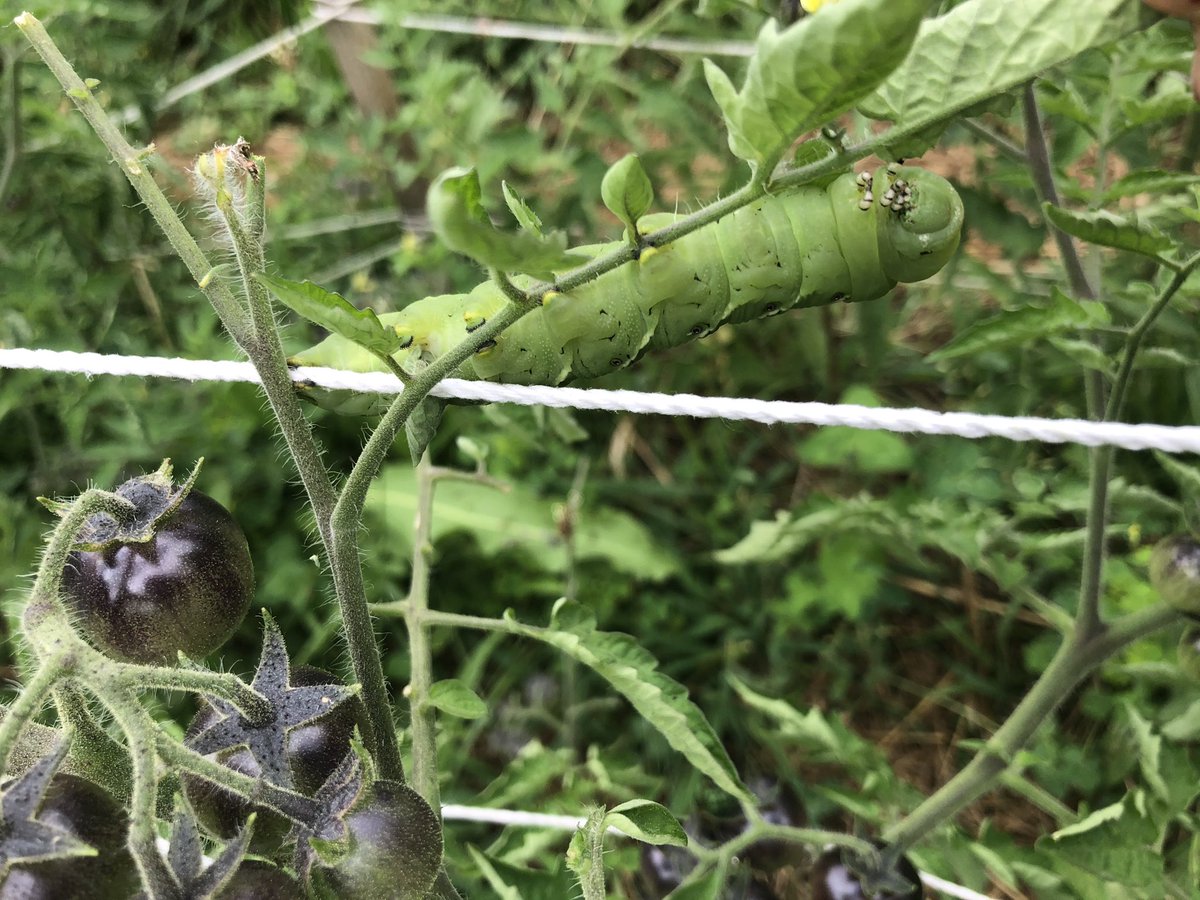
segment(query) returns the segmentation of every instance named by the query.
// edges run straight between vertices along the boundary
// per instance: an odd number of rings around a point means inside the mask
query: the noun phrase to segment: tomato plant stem
[[[721,855],[732,858],[754,844],[767,840],[777,840],[820,847],[833,845],[850,849],[855,855],[870,858],[878,855],[878,849],[867,840],[844,832],[833,832],[820,829],[802,828],[772,824],[756,816],[741,833],[718,848]]]
[[[156,826],[157,786],[155,736],[158,726],[138,705],[134,697],[124,692],[104,690],[99,696],[125,735],[132,760],[132,796],[130,802],[130,824],[128,846],[141,875],[143,884],[150,900],[170,900],[179,892],[172,889],[178,887],[158,851]]]
[[[273,713],[268,699],[231,673],[194,669],[169,668],[122,663],[117,680],[130,690],[151,689],[179,690],[214,695],[235,704],[254,724],[260,724]]]
[[[36,18],[24,12],[15,22],[110,152],[197,283],[208,297],[226,329],[239,342],[247,336],[249,323],[245,311],[222,280],[211,277],[212,266],[146,168],[144,161],[153,151],[152,147],[140,152],[131,147],[117,127]]]
[[[160,757],[179,771],[190,773],[248,799],[253,803],[268,807],[294,821],[305,823],[310,822],[318,814],[318,805],[315,800],[304,795],[275,785],[261,778],[254,778],[235,771],[190,749],[171,736],[160,731],[157,736],[157,749]]]
[[[1016,756],[1043,723],[1085,677],[1106,660],[1129,644],[1178,620],[1181,615],[1167,603],[1160,603],[1119,619],[1088,636],[1077,631],[1065,640],[1047,667],[1017,707],[970,763],[923,802],[901,822],[885,831],[882,839],[902,852],[984,793],[1010,768]]]
[[[438,783],[436,731],[436,710],[428,701],[433,679],[431,653],[428,637],[428,627],[421,617],[428,609],[433,497],[437,479],[427,449],[417,467],[417,502],[414,526],[412,568],[406,620],[410,651],[409,699],[411,710],[413,787],[440,817],[440,795]]]
[[[90,710],[86,696],[70,681],[58,685],[53,692],[60,722],[66,723],[72,733],[72,746],[69,756],[74,771],[108,790],[117,801],[127,806],[130,801],[132,788],[132,766],[126,749],[109,734]]]
[[[41,559],[31,594],[31,603],[39,600],[49,603],[56,609],[62,608],[58,598],[64,568],[80,531],[92,516],[107,512],[119,521],[135,513],[133,503],[114,493],[97,489],[89,489],[78,496],[64,512],[50,539]]]
[[[378,743],[378,763],[382,777],[403,780],[403,771],[393,720],[363,584],[359,556],[358,535],[367,492],[402,427],[417,406],[440,380],[449,375],[479,347],[517,320],[533,307],[510,303],[451,351],[438,359],[409,381],[375,428],[342,488],[330,519],[332,539],[331,563],[339,598],[343,599],[341,612],[348,646],[356,677],[362,686],[362,697]],[[349,597],[362,598],[360,602],[348,602]]]
[[[65,675],[65,661],[60,657],[51,657],[44,660],[35,672],[24,684],[21,691],[11,705],[7,707],[3,720],[0,724],[0,765],[5,772],[9,771],[8,762],[13,747],[22,729],[40,710],[54,685]]]

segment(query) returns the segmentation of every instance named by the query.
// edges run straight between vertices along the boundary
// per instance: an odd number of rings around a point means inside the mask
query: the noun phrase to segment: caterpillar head
[[[958,247],[963,224],[963,208],[961,199],[950,183],[940,176],[920,168],[892,165],[876,170],[871,190],[876,206],[878,247],[881,269],[897,282],[916,282],[932,276],[947,263]]]

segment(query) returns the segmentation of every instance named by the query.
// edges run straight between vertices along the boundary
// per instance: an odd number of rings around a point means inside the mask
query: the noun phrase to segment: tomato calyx
[[[362,763],[357,752],[350,752],[316,792],[314,798],[322,812],[307,825],[298,827],[295,851],[295,869],[303,882],[308,882],[316,863],[335,864],[347,856],[351,850],[346,818],[362,794],[365,782]]]
[[[852,852],[848,848],[828,847],[818,859],[813,871],[813,900],[917,900],[924,895],[919,874],[908,858],[880,840],[872,839],[871,843],[880,851],[869,856]]]
[[[51,780],[67,753],[70,741],[63,739],[56,748],[7,785],[0,796],[0,812],[3,822],[3,830],[0,834],[0,881],[14,866],[95,855],[95,849],[69,832],[40,821],[36,818]]]
[[[168,519],[184,501],[195,483],[203,463],[202,457],[196,463],[186,479],[179,486],[173,483],[173,468],[169,459],[163,461],[158,470],[128,480],[115,489],[114,494],[130,502],[135,510],[128,519],[120,519],[107,512],[98,513],[90,518],[75,540],[76,549],[88,552],[99,552],[119,544],[136,544],[149,542],[154,538],[158,525]],[[46,507],[61,518],[71,506],[73,501],[50,500],[39,498]]]
[[[294,789],[294,780],[287,756],[288,731],[316,721],[353,697],[357,692],[338,684],[306,685],[291,685],[289,658],[281,633],[271,617],[264,611],[264,635],[259,667],[250,686],[267,700],[270,710],[262,716],[251,718],[226,699],[206,695],[205,700],[221,717],[203,730],[185,740],[187,746],[199,753],[207,755],[242,746],[252,755],[264,780],[283,788]]]
[[[231,881],[244,860],[253,832],[253,816],[235,837],[227,843],[211,863],[205,867],[204,850],[195,816],[182,795],[177,795],[169,850],[166,861],[176,886],[166,885],[167,891],[164,896],[180,896],[188,898],[212,898]]]

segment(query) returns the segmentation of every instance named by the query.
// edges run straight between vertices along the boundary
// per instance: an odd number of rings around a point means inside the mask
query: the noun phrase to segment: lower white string
[[[810,402],[765,401],[753,399],[562,387],[506,385],[446,378],[432,392],[438,397],[513,404],[750,421],[771,424],[807,424],[977,438],[993,436],[1014,440],[1080,444],[1087,446],[1109,445],[1132,450],[1154,449],[1169,453],[1200,452],[1200,427],[1115,423],[933,411],[911,408],[878,408]],[[0,367],[86,374],[169,378],[193,381],[260,382],[255,369],[246,362],[127,356],[13,348],[0,350]],[[395,395],[404,387],[398,379],[387,373],[359,373],[326,368],[300,367],[292,371],[293,379],[326,388]]]
[[[482,807],[445,804],[442,808],[443,819],[449,821],[463,821],[487,823],[503,826],[552,829],[573,832],[585,824],[586,818],[567,815],[539,813]],[[925,885],[946,895],[964,900],[990,900],[987,896],[964,886],[945,880],[925,872],[920,872],[920,878]],[[617,829],[609,827],[608,832],[612,834],[622,834]]]

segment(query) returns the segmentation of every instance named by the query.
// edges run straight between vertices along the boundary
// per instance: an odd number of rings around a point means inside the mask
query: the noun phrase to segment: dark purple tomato
[[[230,881],[216,896],[216,900],[302,900],[304,894],[298,881],[282,869],[264,861],[248,859],[241,864]]]
[[[372,786],[370,798],[350,812],[346,819],[351,841],[351,852],[335,866],[318,869],[318,876],[339,900],[424,900],[432,886],[442,863],[443,839],[440,821],[426,801],[410,787],[396,782],[378,781]]]
[[[339,705],[315,722],[292,729],[288,734],[288,759],[296,790],[309,795],[314,793],[350,751],[350,741],[356,726],[361,730],[365,727],[366,713],[361,699],[355,696]],[[185,774],[182,779],[186,795],[202,825],[216,836],[227,839],[235,835],[255,807],[242,798],[199,778]],[[252,848],[257,852],[264,852],[277,846],[291,826],[290,820],[272,811],[258,808]],[[243,748],[219,752],[215,755],[218,761],[234,770],[251,777],[259,777],[261,771],[255,758]],[[332,674],[313,666],[302,665],[292,668],[289,683],[294,686],[311,686],[339,683]],[[188,727],[188,736],[198,734],[210,725],[218,715],[208,704],[203,704]]]
[[[100,551],[72,553],[64,570],[63,595],[77,627],[92,644],[114,659],[145,664],[174,664],[180,649],[191,658],[200,659],[222,646],[244,619],[254,593],[254,573],[248,546],[240,527],[222,505],[194,488],[173,513],[157,524],[155,536],[145,543],[120,543]]]
[[[36,818],[40,821],[69,833],[95,848],[99,854],[91,857],[78,857],[14,866],[0,884],[0,900],[128,900],[138,889],[140,882],[136,867],[126,848],[128,815],[105,790],[87,779],[60,772],[49,783]]]
[[[917,870],[907,857],[901,856],[893,874],[907,882],[909,887],[898,892],[886,890],[869,895],[865,894],[849,854],[837,847],[824,852],[818,859],[811,875],[812,900],[922,900],[923,891]],[[879,842],[874,842],[881,850],[885,847]]]
[[[1200,614],[1200,542],[1188,535],[1177,535],[1160,540],[1153,549],[1150,562],[1150,579],[1153,586],[1168,603],[1184,614]]]

